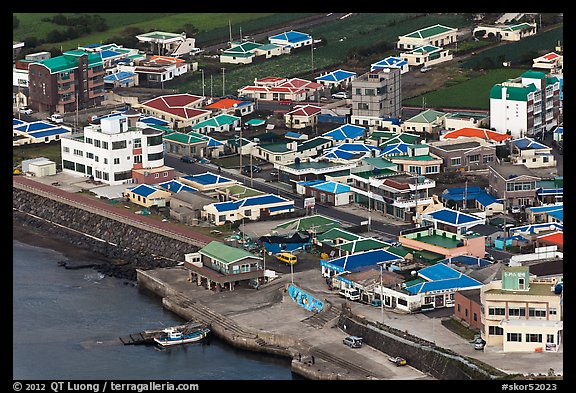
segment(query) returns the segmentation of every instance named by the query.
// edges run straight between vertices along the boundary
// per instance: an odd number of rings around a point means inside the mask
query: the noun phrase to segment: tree
[[[193,24],[187,23],[182,27],[182,31],[185,32],[187,37],[194,37],[198,34],[199,30]]]

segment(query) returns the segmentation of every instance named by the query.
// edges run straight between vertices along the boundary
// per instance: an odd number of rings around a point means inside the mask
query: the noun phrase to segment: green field
[[[421,106],[424,98],[428,108],[461,108],[489,110],[489,92],[493,85],[504,82],[509,79],[516,78],[528,69],[504,68],[499,69],[483,71],[477,76],[452,86],[430,92],[420,96],[403,101],[403,105],[408,106]]]
[[[269,59],[265,61],[247,65],[222,64],[215,60],[199,60],[199,69],[204,69],[205,92],[209,95],[211,90],[217,95],[222,93],[222,83],[224,79],[225,94],[235,94],[239,88],[253,83],[254,79],[267,76],[288,77],[300,77],[311,80],[318,76],[321,70],[328,68],[335,69],[349,61],[361,68],[369,69],[370,64],[392,54],[397,54],[397,50],[390,50],[401,35],[438,23],[459,27],[466,23],[462,15],[440,15],[389,13],[368,13],[358,15],[342,20],[312,27],[305,31],[315,39],[322,39],[322,43],[316,46],[314,52],[306,50]],[[165,86],[183,92],[202,94],[201,72],[188,78]],[[382,51],[383,46],[386,50]]]
[[[240,27],[245,35],[251,31],[296,20],[314,14],[306,13],[275,14],[271,13],[133,13],[129,14],[121,13],[96,13],[104,18],[109,28],[106,32],[92,34],[69,41],[40,45],[39,50],[56,47],[65,50],[75,49],[79,46],[97,43],[109,43],[109,39],[120,34],[127,27],[139,28],[146,32],[155,30],[180,33],[181,27],[187,24],[192,24],[198,29],[197,42],[201,48],[202,42],[217,39],[228,40],[231,29],[233,36],[239,37]],[[66,30],[67,26],[61,26],[48,22],[41,21],[44,18],[51,17],[59,13],[14,13],[20,21],[19,27],[13,31],[13,40],[23,40],[30,36],[42,39],[53,29]],[[69,16],[76,15],[72,13],[62,13],[62,15]]]

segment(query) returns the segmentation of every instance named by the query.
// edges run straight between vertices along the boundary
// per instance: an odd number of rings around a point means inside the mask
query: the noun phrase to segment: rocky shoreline
[[[29,245],[53,249],[65,255],[67,259],[59,262],[61,266],[68,269],[91,268],[105,275],[123,279],[135,283],[137,279],[136,268],[145,270],[155,268],[176,266],[176,262],[163,258],[154,257],[127,249],[122,249],[116,246],[81,234],[17,211],[13,211],[13,239]]]

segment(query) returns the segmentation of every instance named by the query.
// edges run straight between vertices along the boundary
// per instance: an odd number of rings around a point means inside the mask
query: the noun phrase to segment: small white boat
[[[158,344],[162,346],[169,346],[190,343],[194,342],[198,342],[202,340],[207,336],[211,329],[203,327],[191,332],[185,334],[178,330],[174,328],[169,328],[164,330],[164,334],[159,337],[154,338],[154,341]]]

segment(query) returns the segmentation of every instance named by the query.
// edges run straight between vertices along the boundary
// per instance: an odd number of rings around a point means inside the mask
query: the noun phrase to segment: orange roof
[[[558,245],[563,246],[563,231],[558,231],[553,233],[540,236],[538,236],[538,240],[543,240],[549,243],[550,243]]]
[[[243,102],[242,101],[228,98],[224,98],[205,107],[207,108],[214,109],[225,109],[234,107],[235,104],[239,104]]]
[[[478,137],[484,139],[490,139],[499,142],[512,138],[512,135],[504,134],[485,129],[466,127],[463,128],[446,133],[443,137],[450,139],[461,137]]]
[[[159,62],[178,63],[183,63],[184,61],[183,59],[172,57],[165,56],[153,55],[149,60],[153,62]]]
[[[547,60],[554,60],[558,58],[559,56],[559,55],[553,52],[552,52],[543,56],[541,56]]]

